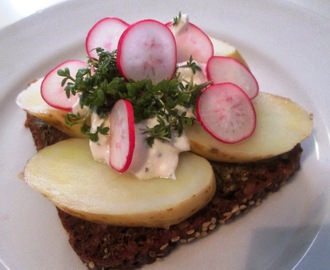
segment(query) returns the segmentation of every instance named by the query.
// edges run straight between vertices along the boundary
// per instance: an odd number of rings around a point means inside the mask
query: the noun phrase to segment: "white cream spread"
[[[90,140],[89,145],[90,145],[90,149],[94,159],[95,160],[99,162],[103,162],[107,164],[109,164],[110,156],[110,137],[107,135],[98,134],[98,141],[94,142]],[[102,118],[95,113],[91,113],[90,119],[91,125],[90,132],[94,133],[97,129],[97,127],[101,126],[106,127],[110,127],[109,117]],[[78,100],[74,106],[72,108],[72,113],[77,114],[79,114],[83,116],[88,114],[89,113],[89,109],[87,106],[81,107]]]
[[[171,30],[174,36],[176,36],[183,32],[187,30],[189,23],[189,18],[187,14],[181,14],[181,16],[179,20],[175,26],[171,28]]]
[[[178,75],[179,73],[179,79],[180,79],[184,82],[196,84],[201,84],[207,82],[207,78],[205,72],[205,64],[196,63],[201,69],[201,71],[196,70],[195,75],[193,72],[191,68],[190,67],[186,67],[187,62],[182,63],[178,64],[177,73]]]
[[[189,142],[184,132],[180,137],[174,131],[170,142],[160,140],[156,139],[152,147],[149,146],[146,141],[146,135],[142,132],[148,127],[152,127],[157,123],[156,119],[149,119],[136,124],[135,125],[135,147],[132,162],[128,170],[132,174],[141,179],[148,179],[156,177],[175,179],[175,170],[177,166],[180,152],[189,151],[190,148]],[[110,134],[106,135],[99,134],[99,140],[96,142],[90,142],[90,147],[94,160],[108,164],[109,164],[110,152]],[[97,126],[103,125],[109,127],[109,118],[103,119],[98,117],[94,112],[91,117],[91,131],[94,132]]]
[[[90,144],[89,142],[91,152],[93,156],[94,160],[108,164],[110,164],[110,137],[111,136],[107,135],[98,134],[98,141],[94,142],[90,140]],[[91,127],[90,131],[95,132],[97,127],[102,125],[105,127],[110,127],[110,124],[109,117],[105,118],[100,118],[96,113],[92,113],[91,118]]]
[[[156,139],[152,147],[149,146],[146,141],[146,135],[142,133],[146,126],[151,127],[157,124],[157,120],[153,118],[139,123],[135,125],[135,148],[131,165],[128,170],[131,173],[140,179],[148,179],[156,177],[175,179],[175,170],[177,166],[180,152],[186,151],[190,151],[190,144],[184,132],[179,138],[178,133],[172,132],[172,137],[170,142]]]

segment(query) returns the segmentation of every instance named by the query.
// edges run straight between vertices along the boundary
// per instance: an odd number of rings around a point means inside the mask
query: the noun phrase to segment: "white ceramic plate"
[[[1,134],[0,185],[0,269],[85,269],[70,247],[53,205],[29,188],[18,176],[27,161],[35,152],[30,133],[24,126],[25,115],[15,104],[16,95],[32,80],[42,76],[53,66],[69,58],[84,57],[84,37],[90,27],[98,20],[106,16],[120,17],[129,22],[145,18],[152,18],[167,22],[180,11],[190,14],[190,19],[210,34],[230,42],[240,50],[259,81],[262,90],[283,95],[292,98],[315,115],[315,127],[312,137],[303,142],[304,150],[301,169],[284,189],[270,196],[257,208],[228,225],[222,227],[210,236],[176,250],[163,261],[145,267],[145,269],[293,269],[325,269],[330,249],[330,223],[328,215],[330,207],[328,198],[330,157],[329,144],[330,110],[328,104],[330,100],[329,62],[330,26],[329,19],[310,12],[289,1],[178,1],[174,0],[160,1],[124,1],[80,1],[67,2],[43,11],[0,31],[1,65],[0,80],[1,84],[0,99]]]

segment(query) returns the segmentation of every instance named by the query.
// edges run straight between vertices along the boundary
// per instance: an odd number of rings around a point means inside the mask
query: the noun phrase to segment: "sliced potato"
[[[249,67],[248,66],[245,60],[240,53],[235,47],[224,41],[212,37],[210,38],[213,44],[214,48],[214,55],[219,56],[225,56],[234,58],[247,67]]]
[[[54,109],[45,102],[41,96],[40,91],[40,86],[42,82],[42,79],[40,79],[35,82],[31,83],[30,86],[19,94],[16,100],[17,104],[24,110],[33,115],[43,120],[49,124],[55,127],[72,137],[85,137],[80,131],[80,125],[76,125],[71,127],[65,123],[64,117],[67,112],[58,109]]]
[[[245,140],[235,144],[226,144],[217,140],[210,135],[198,124],[185,129],[191,145],[192,151],[208,159],[229,162],[245,162],[258,160],[272,157],[286,152],[292,149],[294,146],[310,136],[313,126],[312,115],[296,104],[289,99],[266,93],[261,93],[254,99],[253,103],[255,107],[257,118],[257,124],[256,129],[253,135]]]
[[[162,179],[140,180],[128,174],[119,174],[104,164],[94,161],[90,153],[88,140],[75,138],[63,141],[42,150],[28,162],[24,172],[24,178],[29,185],[47,198],[60,208],[73,215],[92,221],[116,225],[154,227],[166,227],[184,220],[207,204],[212,198],[215,192],[215,177],[211,166],[207,160],[192,153],[187,152],[180,155],[179,165],[176,172],[177,179]]]

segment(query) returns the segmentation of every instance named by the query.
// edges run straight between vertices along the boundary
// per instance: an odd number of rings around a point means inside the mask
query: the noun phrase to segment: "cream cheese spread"
[[[179,159],[179,155],[181,152],[190,150],[190,145],[187,137],[184,132],[181,136],[174,132],[173,131],[171,141],[164,141],[156,139],[152,147],[149,146],[146,141],[146,135],[142,132],[148,127],[150,128],[157,124],[157,120],[153,118],[141,122],[135,125],[135,146],[132,163],[127,171],[140,179],[148,179],[158,177],[175,179],[175,172]],[[110,134],[106,135],[99,134],[99,138],[97,142],[90,141],[90,147],[94,160],[108,164],[109,164],[110,154]],[[97,114],[93,113],[91,117],[91,132],[95,131],[96,127],[101,125],[109,127],[110,122],[108,117],[104,119],[100,118]]]

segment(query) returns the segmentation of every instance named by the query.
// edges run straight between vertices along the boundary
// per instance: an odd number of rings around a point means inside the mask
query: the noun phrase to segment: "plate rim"
[[[8,34],[13,31],[19,31],[17,32],[23,31],[22,33],[26,33],[22,30],[28,25],[32,24],[36,21],[40,20],[40,16],[42,17],[47,16],[54,11],[65,10],[65,8],[73,7],[78,1],[69,1],[67,2],[63,2],[56,5],[52,7],[46,9],[39,13],[34,14],[25,19],[22,20],[14,24],[4,28],[0,30],[0,37]],[[25,71],[26,77],[20,79],[18,85],[23,85],[26,81],[27,77],[31,75],[26,68]],[[7,96],[6,91],[1,91],[0,96],[0,101],[3,101]],[[312,244],[311,248],[314,248],[315,243],[319,240],[320,234],[318,233],[315,239]],[[322,119],[324,118],[319,119],[322,120],[318,125],[322,126],[322,124],[326,127],[330,125]],[[327,230],[328,220],[326,219],[321,229],[324,228]],[[84,1],[82,6],[90,3],[91,1],[88,0]],[[69,43],[73,48],[76,46],[76,42],[71,42],[73,43]],[[327,135],[324,133],[325,141]],[[330,246],[328,244],[327,248],[330,250]],[[1,38],[0,40],[0,44],[3,43]],[[99,1],[104,3],[107,1]],[[27,35],[21,34],[25,37]],[[1,257],[0,259],[0,266],[1,264]],[[48,64],[43,64],[46,66]],[[326,158],[325,162],[328,160]],[[318,118],[320,117],[322,116],[318,116]],[[311,259],[311,263],[313,263]],[[329,225],[330,227],[330,222]]]

